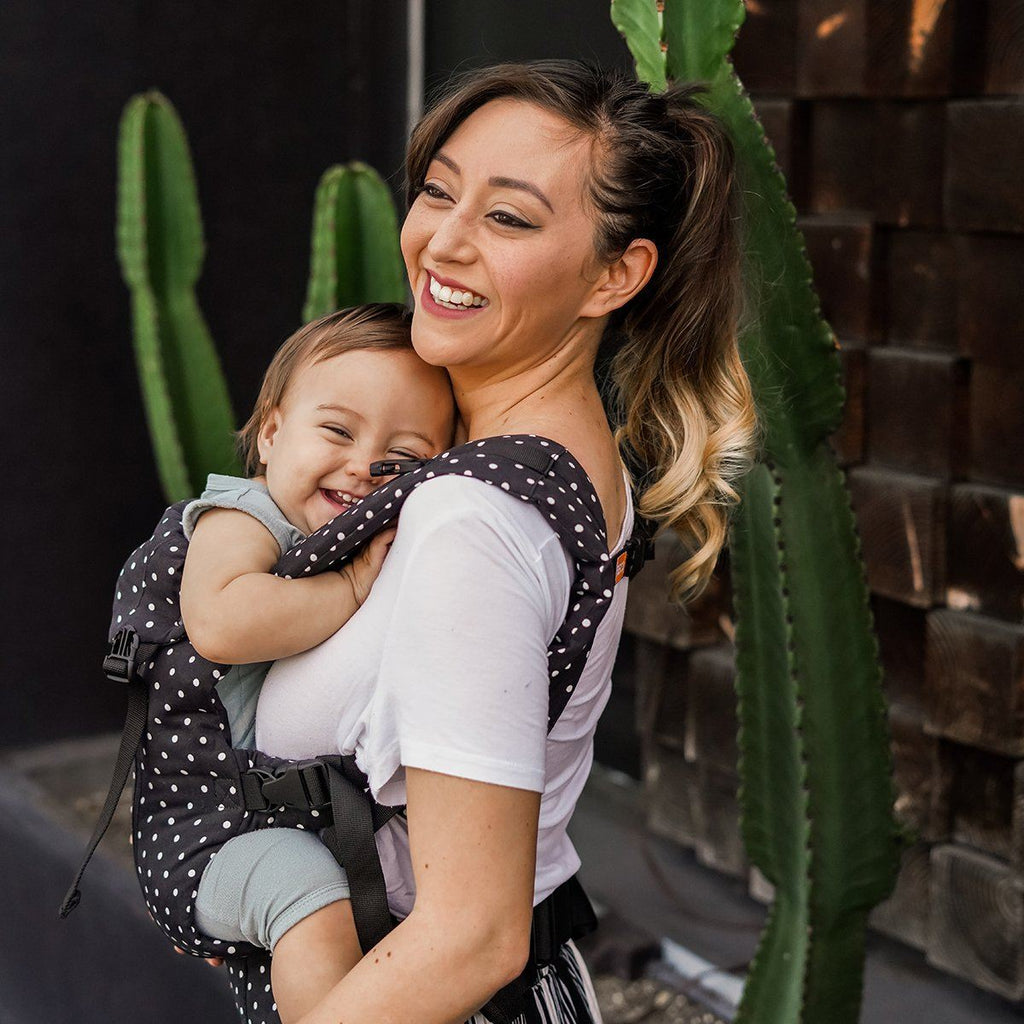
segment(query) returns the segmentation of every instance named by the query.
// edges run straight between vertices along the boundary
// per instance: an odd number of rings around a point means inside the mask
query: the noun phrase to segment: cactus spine
[[[752,107],[727,57],[744,16],[743,0],[613,0],[613,21],[624,30],[641,76],[657,89],[668,79],[707,81],[711,89],[704,102],[724,120],[735,144],[744,200],[745,248],[757,317],[740,341],[766,431],[765,458],[743,481],[742,502],[729,532],[735,598],[742,827],[747,854],[775,887],[775,899],[746,984],[736,1024],[856,1024],[861,1006],[865,931],[869,910],[890,893],[897,874],[902,836],[892,814],[894,796],[881,674],[856,526],[843,476],[826,441],[841,419],[843,397],[834,335],[821,317],[805,249],[781,174]]]
[[[238,472],[233,446],[234,418],[220,363],[193,289],[203,262],[204,242],[196,190],[185,132],[171,104],[157,91],[134,97],[127,105],[120,123],[117,222],[118,253],[123,276],[131,292],[134,343],[145,409],[161,483],[168,500],[174,501],[200,492],[209,471]]]

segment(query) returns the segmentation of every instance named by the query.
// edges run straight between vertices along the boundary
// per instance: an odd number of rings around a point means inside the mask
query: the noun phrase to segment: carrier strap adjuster
[[[134,678],[137,665],[137,656],[140,644],[139,637],[131,627],[121,627],[114,636],[109,645],[108,652],[103,661],[103,673],[112,681],[127,684]]]
[[[274,771],[263,768],[252,768],[245,773],[248,780],[254,780],[256,784],[245,786],[247,809],[265,810],[271,807],[283,806],[300,810],[316,810],[330,804],[330,789],[326,766],[321,762],[314,760],[292,764]]]

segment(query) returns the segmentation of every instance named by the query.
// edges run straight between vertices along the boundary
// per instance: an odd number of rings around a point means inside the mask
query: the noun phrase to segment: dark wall
[[[632,68],[632,62],[627,47],[611,23],[608,0],[575,0],[571,3],[553,3],[549,0],[517,0],[513,3],[501,0],[428,0],[426,23],[426,83],[428,96],[443,86],[452,74],[474,67],[506,60],[524,60],[548,58],[568,58],[591,61],[606,67]]]
[[[9,0],[0,7],[0,131],[0,344],[4,360],[0,383],[5,438],[1,511],[4,531],[3,634],[4,711],[0,716],[0,747],[115,727],[122,713],[124,695],[98,673],[115,576],[128,551],[148,535],[163,505],[144,422],[130,340],[128,301],[113,249],[117,122],[130,95],[156,87],[174,102],[190,138],[206,231],[207,259],[197,292],[223,358],[238,415],[248,410],[270,354],[298,324],[305,290],[313,192],[320,173],[331,163],[363,158],[388,176],[400,170],[406,123],[406,4],[400,0],[320,0],[296,8],[266,1],[207,4],[97,0],[87,4]]]

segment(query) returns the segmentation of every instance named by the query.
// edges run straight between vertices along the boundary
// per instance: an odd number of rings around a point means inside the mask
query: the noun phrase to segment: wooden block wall
[[[835,332],[846,399],[843,422],[829,443],[847,474],[862,543],[889,706],[898,817],[914,834],[895,893],[871,915],[873,927],[925,951],[930,963],[1008,998],[1024,999],[1024,496],[1024,36],[1024,0],[751,0],[734,55],[797,209],[823,311]],[[631,583],[626,628],[643,641],[633,650],[643,699],[636,720],[644,738],[651,828],[693,849],[704,863],[747,878],[758,899],[770,899],[770,887],[746,860],[739,837],[731,608],[726,552],[708,596],[684,611],[666,603],[667,573],[683,556],[676,541],[660,538],[657,562]]]

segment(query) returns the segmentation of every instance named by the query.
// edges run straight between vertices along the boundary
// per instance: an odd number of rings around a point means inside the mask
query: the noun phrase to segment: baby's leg
[[[282,1022],[288,1024],[314,1008],[362,957],[349,899],[334,902],[299,921],[276,942],[271,967],[272,988]]]
[[[201,879],[195,904],[196,925],[206,934],[227,941],[245,941],[272,950],[271,980],[278,1013],[284,1024],[295,1020],[316,1003],[361,957],[348,898],[350,894],[346,874],[316,835],[296,828],[265,828],[230,839],[210,861]]]

